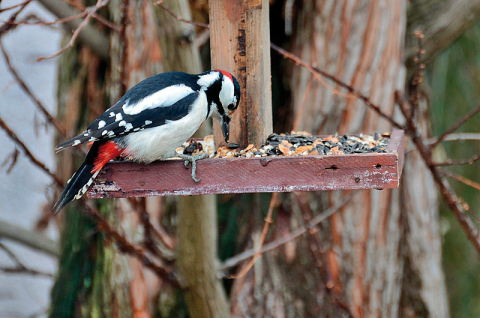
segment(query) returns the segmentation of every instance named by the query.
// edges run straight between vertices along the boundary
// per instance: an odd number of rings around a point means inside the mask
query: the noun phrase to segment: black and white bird
[[[57,152],[73,146],[89,142],[93,142],[85,161],[72,177],[53,208],[56,214],[73,199],[78,199],[84,194],[104,165],[118,156],[127,156],[138,162],[146,163],[178,156],[175,150],[194,134],[211,115],[219,121],[225,141],[229,142],[229,125],[233,112],[237,109],[240,99],[240,87],[234,76],[224,70],[213,70],[197,75],[180,72],[169,72],[156,75],[146,79],[133,87],[116,103],[90,124],[84,132],[56,147]],[[183,155],[181,157],[193,163],[201,158]],[[192,166],[192,179],[197,182],[194,170]]]

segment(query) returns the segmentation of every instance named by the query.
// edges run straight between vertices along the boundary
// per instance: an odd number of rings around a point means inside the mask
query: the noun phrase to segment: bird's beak
[[[222,125],[221,123],[222,128],[222,132],[226,143],[228,144],[229,140],[229,129],[230,117],[226,116],[228,115],[223,115],[225,116],[222,116]]]

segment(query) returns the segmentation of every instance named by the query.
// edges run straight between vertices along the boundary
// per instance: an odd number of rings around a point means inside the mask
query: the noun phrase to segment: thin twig
[[[145,202],[145,198],[128,198],[132,206],[138,214],[144,229],[144,244],[147,249],[151,251],[154,255],[158,256],[167,261],[172,261],[175,259],[173,250],[174,246],[172,243],[173,240],[168,234],[163,232],[153,225],[150,220],[150,216],[146,209]],[[154,236],[162,242],[164,246],[159,244],[155,244],[154,240]],[[142,202],[138,201],[141,199]]]
[[[87,211],[98,223],[98,227],[100,231],[117,244],[118,247],[121,251],[138,259],[143,265],[151,270],[164,280],[168,281],[174,285],[178,286],[179,282],[174,275],[172,269],[161,264],[157,261],[152,260],[145,252],[144,250],[139,247],[135,246],[131,243],[122,235],[117,231],[101,216],[93,205],[87,201],[86,205]]]
[[[11,260],[15,263],[15,267],[0,267],[0,271],[4,272],[5,273],[12,273],[25,274],[39,276],[43,276],[52,278],[54,274],[42,272],[37,270],[31,269],[25,266],[11,250],[2,243],[0,241],[0,249],[4,250],[5,253],[7,253]]]
[[[304,61],[299,57],[290,52],[287,51],[272,43],[270,43],[271,48],[283,56],[306,68],[313,74],[317,73],[326,78],[332,81],[338,85],[346,89],[350,93],[361,100],[370,108],[374,111],[381,117],[385,119],[392,124],[395,128],[403,129],[402,125],[393,119],[393,117],[383,112],[380,107],[372,103],[368,97],[364,95],[360,92],[350,85],[342,81],[336,77],[326,72],[311,64]]]
[[[274,192],[271,197],[267,215],[261,235],[259,245],[256,252],[253,256],[252,260],[241,270],[241,272],[235,275],[230,275],[229,278],[234,279],[240,278],[246,275],[254,265],[257,259],[261,256],[262,252],[262,248],[268,231],[269,225],[273,223],[272,218],[273,210],[277,201],[278,193]]]
[[[54,275],[50,273],[43,272],[36,270],[27,268],[9,267],[0,267],[0,271],[5,273],[14,274],[25,274],[35,276],[40,276],[52,278],[54,277]]]
[[[7,32],[15,28],[16,26],[14,23],[17,17],[26,7],[32,0],[29,0],[27,1],[20,5],[22,6],[16,12],[12,14],[8,20],[8,23],[6,23],[1,26],[0,27],[0,37]]]
[[[480,183],[478,183],[463,176],[452,172],[450,171],[444,170],[440,173],[442,174],[449,177],[454,179],[460,182],[477,190],[480,191]]]
[[[59,257],[59,249],[57,243],[51,239],[37,232],[31,231],[7,222],[0,220],[0,237],[14,241],[28,247],[55,257]]]
[[[444,166],[463,165],[470,165],[480,160],[480,155],[475,156],[467,160],[457,161],[453,161],[450,159],[447,160],[447,161],[440,163],[434,163],[435,166]]]
[[[95,19],[99,22],[118,33],[121,31],[121,26],[115,24],[102,16],[95,13],[93,16],[94,20]],[[85,11],[86,7],[82,6],[75,2],[66,0],[60,0],[82,11]]]
[[[184,19],[181,17],[177,15],[163,4],[163,0],[158,0],[160,1],[156,1],[154,4],[160,7],[168,13],[178,21],[184,22],[190,24],[201,27],[205,28],[209,28],[209,25],[207,24],[202,23]]]
[[[464,124],[471,118],[475,115],[480,112],[480,105],[474,109],[470,112],[460,119],[448,129],[441,135],[440,135],[436,141],[429,146],[430,150],[434,148],[440,143],[451,133],[460,127]]]
[[[21,25],[39,25],[48,26],[65,23],[79,19],[87,15],[87,13],[85,12],[80,12],[80,13],[67,17],[56,19],[58,20],[50,21],[51,22],[44,21],[37,17],[38,16],[32,15],[30,16],[25,19],[18,22],[2,21],[0,21],[1,22],[8,24]],[[27,21],[33,18],[34,18],[38,21],[33,22]]]
[[[20,87],[33,102],[37,107],[45,116],[50,124],[51,124],[56,128],[58,132],[64,136],[66,136],[65,129],[48,111],[45,107],[35,95],[32,92],[11,64],[10,59],[5,49],[1,40],[0,41],[0,48],[3,54],[5,61],[10,72],[14,78],[16,82]]]
[[[282,245],[283,245],[290,241],[299,237],[305,233],[310,229],[317,225],[345,206],[353,197],[353,195],[349,195],[339,204],[324,211],[318,215],[313,218],[310,223],[303,226],[293,231],[288,235],[282,237],[264,245],[259,253],[264,253],[275,249]],[[236,266],[253,256],[257,253],[257,249],[250,249],[239,254],[231,258],[224,261],[220,268],[221,271],[224,271],[228,269]]]
[[[28,148],[17,136],[8,126],[3,120],[0,116],[0,126],[7,134],[10,138],[12,140],[21,148],[22,148],[25,153],[30,160],[38,167],[46,173],[55,180],[55,181],[59,187],[63,187],[63,183],[60,179],[55,173],[51,172],[49,168],[35,157]]]
[[[0,9],[0,13],[14,9],[18,7],[26,5],[30,2],[31,2],[31,0],[27,0],[27,1],[22,2],[6,8]]]
[[[85,8],[85,12],[88,12],[84,19],[80,24],[73,34],[71,39],[65,46],[55,53],[51,55],[37,58],[37,62],[44,60],[53,58],[61,54],[74,45],[76,40],[80,33],[88,24],[90,20],[97,11],[108,4],[110,0],[98,0],[95,6]]]
[[[467,140],[480,141],[480,133],[452,133],[448,135],[441,141],[445,142],[450,141],[465,141]],[[430,138],[425,141],[429,144],[432,144],[437,141],[437,138]]]

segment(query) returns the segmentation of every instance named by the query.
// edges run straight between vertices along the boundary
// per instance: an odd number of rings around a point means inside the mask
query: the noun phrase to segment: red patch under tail
[[[104,165],[110,161],[110,160],[115,158],[122,154],[122,152],[125,150],[121,148],[115,143],[111,141],[107,142],[103,145],[99,147],[98,154],[94,162],[94,168],[92,169],[92,173],[96,172],[102,169]]]

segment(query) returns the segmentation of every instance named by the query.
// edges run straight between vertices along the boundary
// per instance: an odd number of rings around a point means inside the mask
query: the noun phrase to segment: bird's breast
[[[174,156],[176,148],[180,146],[196,132],[206,119],[208,110],[206,95],[202,92],[192,105],[188,114],[180,119],[172,121],[167,121],[165,124],[129,134],[124,137],[126,149],[125,153],[136,161],[140,162],[149,163],[158,160],[166,159]]]

